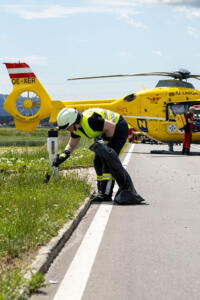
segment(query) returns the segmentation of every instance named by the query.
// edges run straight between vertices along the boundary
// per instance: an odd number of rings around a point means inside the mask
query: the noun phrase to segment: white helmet
[[[78,115],[78,111],[76,109],[72,108],[63,108],[59,113],[57,117],[57,124],[60,129],[66,129],[76,122]]]

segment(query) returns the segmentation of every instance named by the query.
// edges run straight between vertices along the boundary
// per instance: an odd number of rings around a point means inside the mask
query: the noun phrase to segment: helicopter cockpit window
[[[190,105],[187,103],[172,103],[168,105],[167,106],[167,112],[166,119],[170,121],[175,121],[175,118],[177,114],[185,114],[187,111]]]
[[[127,102],[131,102],[132,101],[136,98],[136,94],[134,93],[129,95],[126,96],[126,98],[125,96],[123,100]]]
[[[189,105],[187,104],[173,104],[169,106],[171,107],[170,108],[174,116],[176,116],[178,114],[185,114],[187,111],[189,107]]]
[[[190,106],[196,105],[200,104],[200,102],[195,101],[195,103],[191,101],[190,103],[172,103],[167,105],[167,120],[170,121],[175,121],[175,118],[177,114],[185,114],[188,110]],[[200,121],[200,110],[196,110],[194,114],[194,119]],[[196,125],[193,129],[194,132],[198,132],[200,131],[200,127],[198,126],[197,128]]]

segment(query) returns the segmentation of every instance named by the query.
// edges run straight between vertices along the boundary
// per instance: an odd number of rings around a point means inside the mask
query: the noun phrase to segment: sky
[[[187,69],[193,74],[200,74],[200,0],[194,0],[23,0],[0,0],[0,38],[1,42],[0,61],[0,93],[9,94],[12,87],[4,62],[27,62],[53,100],[109,99],[122,97],[145,88],[153,88],[161,77],[130,77],[73,81],[68,81],[67,78],[85,76],[119,74],[129,74],[149,72],[171,72],[181,68]],[[200,81],[190,80],[200,90]]]

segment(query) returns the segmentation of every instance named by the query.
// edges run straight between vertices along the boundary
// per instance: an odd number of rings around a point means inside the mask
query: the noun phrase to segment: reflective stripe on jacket
[[[74,130],[73,133],[81,137],[90,138],[94,138],[97,136],[101,135],[103,132],[104,131],[95,131],[89,126],[88,119],[90,117],[95,113],[99,114],[105,120],[106,120],[110,121],[116,125],[118,123],[120,116],[118,113],[115,113],[109,110],[102,109],[98,108],[93,108],[95,109],[90,109],[86,110],[83,112],[83,116],[80,123],[83,130],[84,130],[85,134],[80,130],[78,128],[75,132]]]
[[[105,180],[106,181],[110,180],[114,180],[114,176],[113,178],[112,174],[108,173],[104,173],[101,175],[97,175],[97,181],[101,181]]]

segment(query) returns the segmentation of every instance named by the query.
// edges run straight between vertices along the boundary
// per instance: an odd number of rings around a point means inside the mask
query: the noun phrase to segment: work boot
[[[182,153],[184,156],[185,152],[185,148],[182,149]]]
[[[185,154],[188,155],[190,155],[190,149],[188,148],[185,149]]]
[[[108,201],[112,201],[112,197],[109,195],[103,194],[103,201],[110,202]]]
[[[112,200],[111,196],[104,194],[103,194],[100,192],[96,193],[98,194],[93,194],[90,198],[92,203],[99,202],[107,202],[112,201]]]

